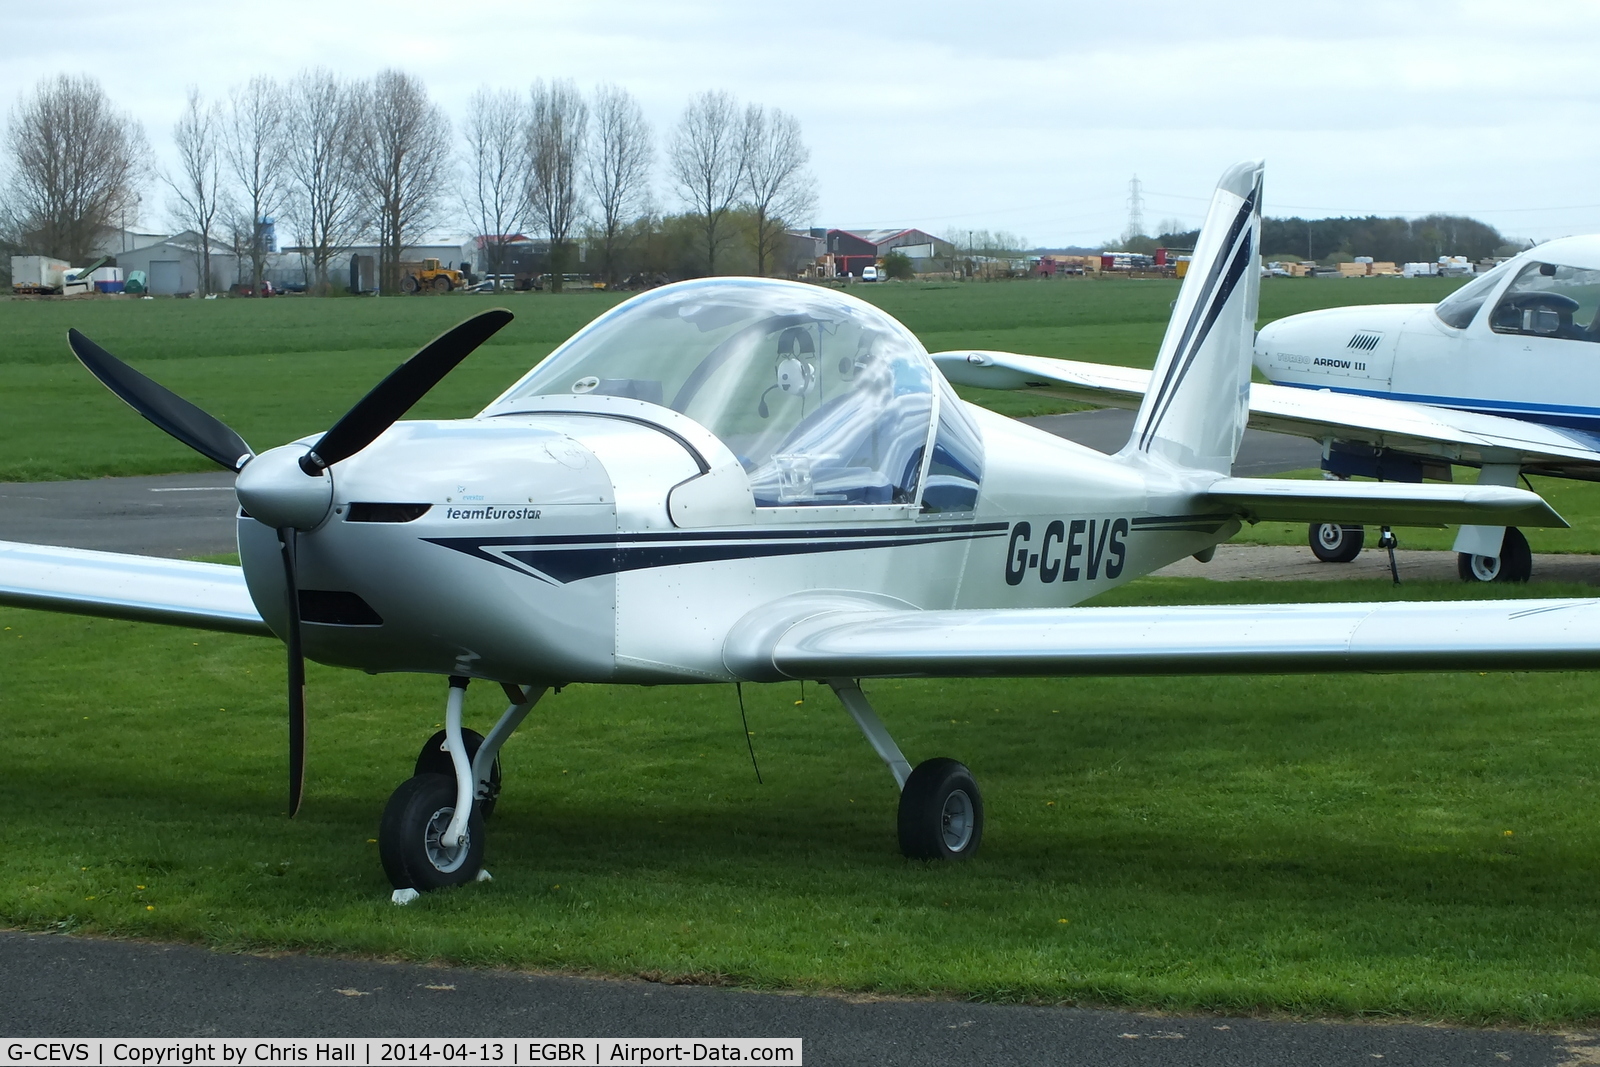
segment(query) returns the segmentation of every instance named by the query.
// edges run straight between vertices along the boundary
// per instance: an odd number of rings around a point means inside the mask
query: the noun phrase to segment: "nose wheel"
[[[485,836],[481,811],[475,807],[470,813],[465,831],[453,845],[444,844],[456,810],[456,782],[443,774],[421,774],[405,781],[392,795],[386,807],[379,830],[380,855],[385,872],[396,889],[424,892],[461,885],[477,879],[482,866]]]

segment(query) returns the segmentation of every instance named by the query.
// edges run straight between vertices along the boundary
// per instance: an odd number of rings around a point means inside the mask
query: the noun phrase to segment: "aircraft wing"
[[[1526,467],[1600,465],[1600,440],[1585,432],[1516,419],[1390,399],[1256,383],[1251,386],[1249,427],[1323,440],[1358,441],[1411,454],[1469,463],[1517,463]],[[952,383],[998,389],[1046,388],[1053,394],[1101,406],[1137,408],[1149,383],[1148,370],[994,351],[958,351],[935,353],[933,359]]]
[[[247,592],[242,569],[237,566],[0,541],[0,604],[86,615],[171,624],[194,628],[272,636]]]
[[[1537,494],[1516,488],[1461,484],[1428,484],[1251,478],[1221,478],[1207,486],[1205,497],[1210,503],[1238,513],[1248,521],[1325,522],[1359,525],[1445,526],[1459,524],[1479,524],[1566,528],[1569,524]]]
[[[1369,671],[1592,669],[1600,666],[1600,599],[922,611],[860,607],[855,609],[779,602],[745,617],[730,636],[723,655],[730,671],[751,680],[926,676],[930,677],[1115,675]]]

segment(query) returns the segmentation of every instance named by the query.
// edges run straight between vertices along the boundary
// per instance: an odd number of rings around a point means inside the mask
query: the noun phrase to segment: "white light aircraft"
[[[1071,605],[1187,555],[1205,556],[1248,520],[1562,525],[1538,495],[1515,487],[1255,480],[1228,476],[1246,421],[1259,233],[1260,164],[1240,164],[1223,175],[1128,446],[1110,457],[959,401],[911,332],[876,308],[828,288],[757,279],[709,279],[659,288],[621,304],[586,327],[470,420],[397,421],[436,381],[512,316],[492,310],[445,334],[402,365],[323,435],[255,454],[234,431],[72,332],[72,349],[115,393],[161,428],[237,473],[239,568],[32,545],[0,544],[0,603],[282,637],[289,652],[290,814],[300,806],[305,760],[304,657],[368,672],[415,671],[448,678],[445,729],[428,743],[382,813],[379,850],[397,902],[482,876],[486,818],[499,794],[499,747],[547,691],[569,682],[659,684],[817,679],[830,685],[900,786],[898,841],[908,857],[957,859],[976,853],[984,833],[983,799],[972,773],[952,758],[909,763],[871,707],[860,679],[886,677],[1595,667],[1600,661],[1600,601],[1084,609]],[[472,680],[505,686],[510,705],[485,738],[462,727],[463,691]]]

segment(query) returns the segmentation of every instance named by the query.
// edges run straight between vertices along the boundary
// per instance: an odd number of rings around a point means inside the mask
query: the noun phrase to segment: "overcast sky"
[[[818,187],[816,226],[918,226],[958,241],[967,227],[1010,230],[1038,245],[1094,244],[1126,228],[1130,177],[1143,180],[1147,230],[1170,218],[1197,226],[1217,175],[1241,157],[1267,159],[1266,212],[1275,215],[1464,213],[1480,217],[1509,235],[1541,239],[1600,228],[1600,5],[1587,0],[1381,3],[1050,2],[964,3],[932,0],[764,5],[706,0],[417,3],[279,0],[267,3],[28,4],[7,0],[0,42],[0,99],[9,108],[44,76],[89,72],[141,123],[161,160],[170,154],[171,128],[191,82],[211,97],[259,72],[286,76],[315,63],[356,78],[392,65],[420,76],[454,119],[479,84],[524,88],[536,77],[618,82],[637,96],[663,142],[690,94],[712,88],[790,111],[802,122]],[[147,223],[160,224],[163,196],[152,188]],[[655,183],[662,208],[675,206],[664,171]]]

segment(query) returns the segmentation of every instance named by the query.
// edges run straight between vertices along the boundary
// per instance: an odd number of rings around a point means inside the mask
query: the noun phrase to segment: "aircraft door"
[[[1485,354],[1493,353],[1474,374],[1478,395],[1494,398],[1500,411],[1508,404],[1520,406],[1524,416],[1559,425],[1591,428],[1598,413],[1592,402],[1581,402],[1600,394],[1600,271],[1537,261],[1525,263],[1475,326],[1486,339]]]

